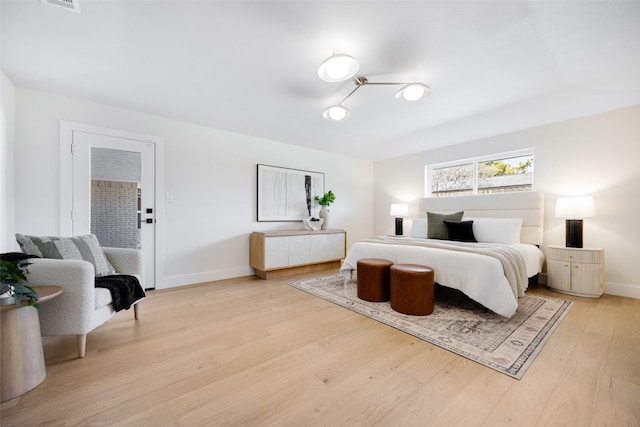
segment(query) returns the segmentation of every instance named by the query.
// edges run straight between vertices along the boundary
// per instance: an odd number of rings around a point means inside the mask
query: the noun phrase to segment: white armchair
[[[61,295],[41,305],[39,315],[42,336],[77,335],[78,354],[81,358],[85,356],[87,334],[116,315],[112,303],[111,293],[108,289],[95,287],[95,277],[94,266],[89,262],[85,261],[38,258],[30,260],[28,282],[37,291],[37,285],[54,285],[63,287],[63,291]],[[116,270],[117,274],[124,274],[136,276],[144,288],[144,270],[143,257],[141,251],[134,249],[115,248],[103,247],[103,252]],[[135,319],[138,319],[138,301],[133,305]]]

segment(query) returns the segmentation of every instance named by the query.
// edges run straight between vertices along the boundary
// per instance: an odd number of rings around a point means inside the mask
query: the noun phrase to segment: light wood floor
[[[76,359],[76,337],[52,337],[44,338],[48,377],[43,384],[18,399],[2,404],[1,426],[47,425],[154,426],[182,425],[251,426],[506,426],[631,426],[640,424],[640,300],[608,296],[595,300],[561,296],[539,286],[530,291],[572,299],[576,303],[522,379],[514,379],[370,319],[286,285],[286,279],[263,280],[250,277],[149,293],[141,308],[141,320],[134,321],[132,312],[124,312],[88,335],[86,359]],[[332,271],[298,276],[324,275]]]

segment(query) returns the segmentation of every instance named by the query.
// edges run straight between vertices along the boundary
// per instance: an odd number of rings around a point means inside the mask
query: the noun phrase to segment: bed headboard
[[[537,245],[541,245],[543,240],[544,196],[541,192],[515,192],[513,193],[501,193],[481,195],[424,198],[419,201],[419,211],[421,215],[427,212],[447,213],[464,210],[465,216],[472,217],[517,218],[524,219],[521,234],[521,242]]]

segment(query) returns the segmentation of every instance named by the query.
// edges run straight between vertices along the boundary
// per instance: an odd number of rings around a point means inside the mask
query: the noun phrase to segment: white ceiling
[[[264,1],[80,1],[81,15],[29,0],[1,1],[1,68],[16,86],[57,93],[197,124],[371,160],[389,158],[640,103],[640,1]],[[432,96],[413,103],[395,100],[395,86],[364,86],[344,104],[353,114],[347,122],[328,122],[320,116],[325,107],[339,101],[355,86],[353,82],[325,83],[317,77],[317,66],[333,52],[350,54],[360,60],[360,74],[372,81],[423,81],[432,87]]]

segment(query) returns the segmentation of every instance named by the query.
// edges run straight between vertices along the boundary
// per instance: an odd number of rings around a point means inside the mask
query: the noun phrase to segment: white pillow
[[[504,244],[520,243],[520,238],[523,218],[480,218],[464,217],[463,221],[473,221],[473,232],[478,242],[491,243],[506,243]]]
[[[423,238],[427,238],[427,218],[414,218],[413,221],[410,233],[410,237]]]
[[[97,277],[115,274],[114,268],[104,254],[96,236],[92,234],[82,236],[68,237],[44,237],[24,235],[16,233],[16,239],[23,253],[45,258],[73,260],[82,260],[90,262],[94,267],[94,272]]]

